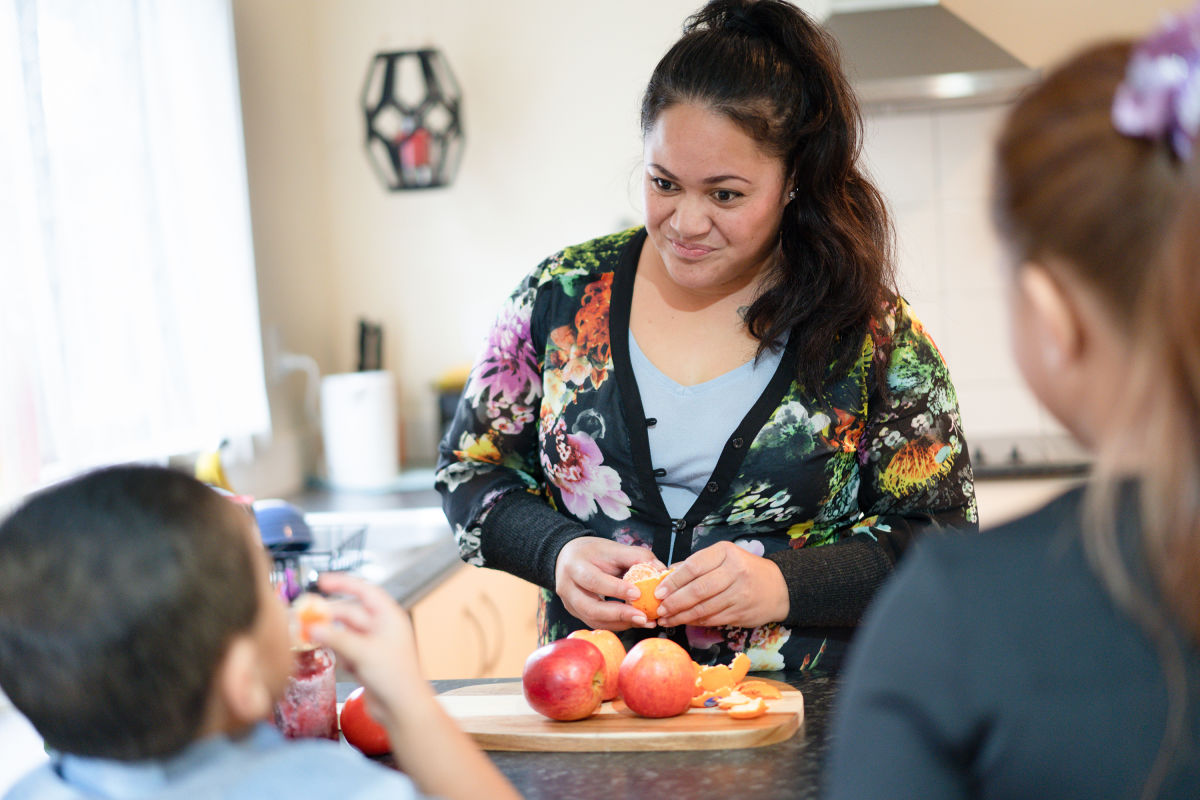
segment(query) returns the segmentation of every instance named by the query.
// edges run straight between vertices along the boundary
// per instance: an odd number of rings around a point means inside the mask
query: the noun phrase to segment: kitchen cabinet
[[[533,584],[501,571],[462,564],[431,592],[411,608],[418,655],[423,673],[427,679],[452,679],[520,676],[525,660],[537,645],[537,622],[538,588]]]

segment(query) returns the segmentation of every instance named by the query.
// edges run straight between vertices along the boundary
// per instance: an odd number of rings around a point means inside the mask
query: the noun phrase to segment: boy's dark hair
[[[233,636],[254,626],[258,608],[254,569],[245,528],[253,521],[244,509],[187,475],[164,468],[125,466],[103,469],[37,493],[0,524],[0,686],[53,749],[78,755],[130,760],[162,757],[179,751],[196,737],[206,713],[216,667]]]

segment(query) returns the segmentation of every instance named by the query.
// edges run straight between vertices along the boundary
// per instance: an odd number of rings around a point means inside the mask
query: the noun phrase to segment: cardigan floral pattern
[[[787,348],[771,383],[727,442],[706,489],[683,519],[671,519],[657,491],[642,409],[628,354],[628,320],[633,278],[646,231],[636,228],[562,250],[530,272],[504,304],[468,380],[458,410],[441,448],[436,482],[465,561],[484,566],[481,541],[488,512],[501,497],[514,490],[533,493],[598,536],[651,549],[665,563],[720,541],[731,541],[758,556],[856,539],[876,543],[894,563],[913,536],[930,527],[977,525],[972,473],[952,384],[939,351],[902,298],[891,301],[865,339],[853,368],[815,396],[798,383],[795,352]],[[774,623],[753,629],[692,627],[672,633],[688,644],[698,661],[727,661],[735,651],[748,653],[754,670],[816,667],[830,649],[843,650],[848,633],[801,624]],[[584,624],[569,615],[552,590],[553,575],[543,582],[540,622],[542,641],[558,639]],[[877,370],[886,370],[886,393],[878,389]],[[623,639],[646,634],[631,630]]]

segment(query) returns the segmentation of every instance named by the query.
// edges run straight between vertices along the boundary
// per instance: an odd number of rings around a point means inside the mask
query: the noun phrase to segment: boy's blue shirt
[[[371,761],[347,748],[325,740],[287,740],[269,724],[260,723],[241,739],[218,735],[197,741],[177,755],[161,760],[129,762],[54,754],[49,762],[29,773],[10,789],[3,800],[76,800],[102,798],[154,798],[256,800],[264,798],[323,797],[354,798],[417,798],[422,797],[407,776]]]

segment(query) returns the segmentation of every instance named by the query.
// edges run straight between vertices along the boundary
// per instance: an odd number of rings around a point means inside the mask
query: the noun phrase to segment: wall
[[[680,23],[694,8],[694,0],[625,1],[602,4],[429,2],[382,0],[234,0],[265,337],[277,328],[285,349],[313,355],[324,374],[353,369],[355,322],[361,315],[384,323],[385,366],[398,374],[405,457],[409,466],[430,463],[435,443],[434,379],[446,369],[471,361],[501,300],[527,270],[558,248],[636,222],[639,216],[631,181],[641,156],[637,120],[639,94],[653,65],[678,34]],[[365,158],[359,97],[369,60],[376,51],[431,45],[443,48],[463,90],[467,144],[458,182],[448,189],[388,194],[378,183]],[[276,437],[302,426],[300,386],[274,390],[279,404],[293,409],[280,414]]]
[[[303,375],[278,373],[273,351],[281,348],[313,357],[321,366],[332,364],[334,350],[330,335],[338,288],[335,274],[330,269],[330,208],[324,166],[328,156],[320,110],[320,75],[316,58],[316,4],[310,0],[236,0],[233,5],[258,288],[273,432],[271,442],[259,443],[254,462],[232,463],[229,476],[238,490],[261,496],[284,494],[297,488],[316,459],[317,433],[306,403],[307,383]]]
[[[437,420],[431,383],[441,372],[471,360],[501,299],[537,261],[563,246],[637,221],[638,101],[647,75],[699,0],[617,0],[603,4],[517,0],[503,4],[463,0],[234,0],[264,334],[287,350],[311,355],[325,374],[353,369],[355,321],[362,315],[384,323],[386,366],[398,375],[406,466],[430,464]],[[911,297],[937,338],[966,394],[986,399],[963,401],[969,428],[984,432],[997,421],[1021,416],[1033,433],[1046,429],[1044,417],[1016,385],[1011,364],[977,358],[976,347],[1002,343],[996,264],[989,252],[981,202],[985,181],[980,151],[955,145],[985,137],[992,117],[984,113],[873,121],[871,157],[901,221],[903,266]],[[358,99],[369,60],[376,51],[430,45],[443,48],[464,91],[467,146],[458,182],[448,189],[388,194],[377,182],[364,155]],[[998,4],[975,0],[946,2],[965,17],[1001,29],[1003,44],[1039,65],[1057,58],[1102,29],[1141,32],[1161,0],[1131,10],[1124,0],[1079,3]],[[313,463],[313,426],[304,409],[304,377],[277,375],[271,391],[276,441],[259,456],[284,480],[299,484],[301,470]],[[821,14],[829,2],[814,0],[806,6]],[[938,169],[936,183],[916,164]],[[900,143],[919,141],[915,157]]]

